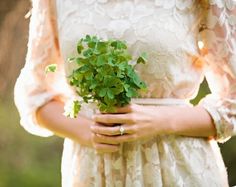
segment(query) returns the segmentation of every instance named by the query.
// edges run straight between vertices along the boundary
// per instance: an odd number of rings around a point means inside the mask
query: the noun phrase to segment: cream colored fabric
[[[212,93],[203,99],[201,103],[209,112],[214,120],[217,130],[216,140],[223,142],[232,136],[235,124],[236,106],[236,40],[236,0],[211,0],[209,7],[207,19],[202,19],[202,12],[198,1],[191,0],[187,1],[179,0],[91,0],[55,0],[56,6],[53,10],[53,1],[47,0],[33,0],[33,7],[30,28],[28,50],[25,66],[22,70],[15,87],[15,101],[19,110],[23,127],[31,133],[42,136],[51,136],[51,132],[39,126],[35,118],[35,110],[53,98],[65,100],[76,95],[66,82],[64,76],[69,74],[73,70],[73,66],[64,65],[67,58],[75,54],[76,44],[79,39],[87,34],[95,34],[105,39],[112,38],[126,40],[131,54],[136,57],[144,50],[148,55],[148,63],[138,66],[136,70],[148,85],[148,91],[142,98],[175,98],[189,100],[196,96],[199,86],[205,74],[209,83]],[[218,146],[214,140],[208,141],[202,138],[194,138],[170,135],[152,137],[148,140],[123,144],[119,153],[115,154],[98,155],[91,149],[82,146],[68,139],[65,140],[62,162],[62,187],[103,186],[146,186],[227,186],[227,176]],[[59,69],[57,73],[45,76],[44,71],[45,66],[51,63],[58,63]],[[84,105],[81,113],[91,118],[93,111],[92,106]],[[198,43],[203,49],[199,50]]]

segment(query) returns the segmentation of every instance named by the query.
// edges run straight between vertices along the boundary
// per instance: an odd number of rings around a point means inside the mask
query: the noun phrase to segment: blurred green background
[[[20,71],[24,64],[28,34],[28,26],[29,20],[24,17],[30,9],[30,0],[1,0],[0,3],[0,187],[60,187],[60,161],[61,157],[63,140],[57,137],[41,138],[27,133],[19,124],[19,117],[13,101],[13,87],[16,79]],[[225,163],[228,170],[230,185],[236,185],[236,157],[236,138],[234,137],[227,142],[220,145]],[[193,103],[197,103],[199,99],[209,92],[206,82],[204,82],[201,87],[199,94]]]

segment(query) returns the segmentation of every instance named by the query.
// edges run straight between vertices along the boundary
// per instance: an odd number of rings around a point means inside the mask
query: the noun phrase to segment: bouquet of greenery
[[[76,62],[78,68],[74,69],[72,74],[68,78],[70,85],[74,87],[77,93],[83,100],[83,102],[95,102],[101,112],[113,112],[116,107],[121,107],[129,104],[132,98],[138,96],[138,90],[146,90],[146,85],[137,74],[134,69],[134,65],[141,63],[145,63],[147,60],[146,54],[142,53],[137,59],[135,64],[131,64],[133,60],[131,56],[128,52],[126,43],[122,41],[112,39],[105,41],[95,36],[86,35],[88,36],[79,40],[77,47],[78,56],[68,59],[68,63]],[[81,107],[81,102],[77,100],[74,100],[64,113],[67,116],[72,117],[76,117]],[[54,63],[46,67],[46,72],[53,72],[57,69]]]

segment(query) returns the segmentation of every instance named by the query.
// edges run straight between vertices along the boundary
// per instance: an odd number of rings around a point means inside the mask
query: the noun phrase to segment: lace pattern
[[[236,1],[212,1],[211,4],[211,12],[210,10],[206,22],[206,29],[201,33],[202,37],[205,44],[205,47],[208,51],[204,58],[207,60],[208,66],[206,73],[206,77],[209,83],[212,94],[204,99],[202,100],[203,105],[208,111],[211,115],[215,123],[217,134],[216,138],[219,142],[223,142],[227,140],[231,137],[236,126],[235,119],[234,109],[235,107],[236,89],[236,47]]]
[[[58,0],[58,20],[60,40],[63,56],[65,61],[71,54],[75,53],[76,46],[76,42],[80,38],[87,34],[95,34],[105,39],[110,38],[118,38],[126,41],[130,47],[131,54],[136,57],[143,51],[147,51],[149,58],[149,62],[146,67],[140,66],[137,69],[142,78],[147,81],[149,90],[143,97],[151,97],[155,98],[160,97],[192,98],[198,87],[194,83],[197,79],[202,78],[202,72],[193,70],[189,75],[189,69],[192,70],[188,54],[192,54],[197,55],[198,49],[196,45],[192,45],[195,41],[198,33],[196,29],[190,36],[189,32],[193,24],[197,19],[194,12],[190,12],[190,8],[194,5],[194,2],[190,3],[179,3],[178,6],[172,6],[173,3],[164,1],[148,1],[144,4],[142,0],[130,1],[123,1],[118,3],[117,1],[110,1],[107,3],[97,1],[80,1],[70,0],[62,3]],[[181,78],[183,73],[189,84],[185,84],[183,89],[189,90],[190,92],[184,91],[180,91],[183,83]],[[72,68],[67,68],[67,74],[71,74]],[[163,5],[170,8],[163,10]],[[190,76],[197,78],[193,81]],[[80,24],[80,29],[76,26]],[[70,33],[74,33],[72,37]],[[190,16],[187,19],[186,15]],[[164,37],[168,34],[169,37]],[[62,11],[66,9],[68,11]]]
[[[49,16],[53,14],[52,9],[50,9],[52,1],[48,0],[34,0],[33,5],[32,14],[30,22],[29,32],[28,53],[27,51],[26,61],[25,65],[20,74],[16,82],[15,86],[14,95],[15,103],[17,107],[20,114],[21,120],[21,125],[28,131],[33,134],[41,136],[51,136],[53,133],[46,129],[41,127],[38,123],[36,119],[36,112],[38,108],[46,103],[51,100],[56,98],[61,99],[65,98],[66,96],[70,95],[70,89],[67,87],[66,80],[62,78],[64,77],[63,66],[62,60],[60,56],[57,36],[55,32],[56,31],[55,22],[55,18]],[[46,77],[45,71],[45,67],[49,64],[58,63],[58,72],[55,74],[48,74]],[[64,88],[59,85],[65,85]]]
[[[51,9],[53,0],[33,0],[33,9],[31,19],[27,58],[25,66],[22,70],[15,87],[15,102],[19,110],[22,125],[31,133],[42,136],[51,136],[51,132],[41,127],[36,120],[35,113],[38,108],[50,100],[57,98],[64,100],[74,94],[63,77],[73,71],[73,66],[63,65],[67,58],[75,52],[77,40],[87,34],[95,34],[105,39],[111,38],[125,39],[130,47],[131,54],[136,57],[143,51],[148,52],[148,63],[144,66],[137,66],[137,71],[143,79],[147,82],[149,91],[141,97],[154,98],[169,98],[192,99],[196,94],[205,74],[211,88],[212,94],[202,99],[201,103],[211,115],[215,123],[217,131],[217,140],[221,142],[226,141],[232,135],[235,124],[235,84],[236,60],[235,49],[236,45],[235,36],[235,0],[211,0],[208,18],[205,21],[206,29],[199,34],[196,23],[199,19],[197,1],[167,0],[125,0],[121,1],[111,0],[55,0],[57,14]],[[65,140],[62,162],[62,184],[67,187],[92,186],[227,186],[227,176],[221,156],[215,141],[207,141],[201,138],[191,138],[171,135],[173,136],[157,136],[148,140],[124,144],[120,152],[116,154],[99,156],[91,149],[81,146],[70,140]],[[45,76],[44,69],[49,63],[57,63],[59,68],[57,73]],[[200,35],[205,47],[200,52],[197,44]],[[84,106],[84,112],[88,117],[92,115],[89,107]],[[206,62],[200,65],[195,62],[200,57]]]

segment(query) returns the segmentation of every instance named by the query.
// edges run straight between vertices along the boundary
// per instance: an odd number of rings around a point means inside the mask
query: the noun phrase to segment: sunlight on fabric
[[[204,45],[203,41],[198,41],[198,46],[201,51],[204,47]]]

